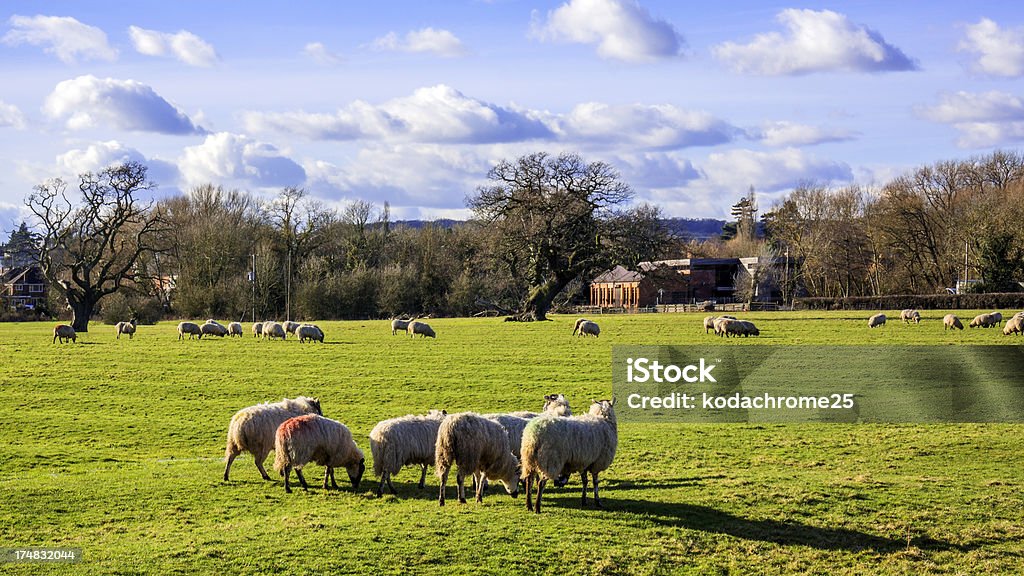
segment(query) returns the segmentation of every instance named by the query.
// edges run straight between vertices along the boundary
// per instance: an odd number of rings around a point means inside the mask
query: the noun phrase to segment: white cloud
[[[960,92],[944,95],[936,105],[919,107],[915,110],[920,116],[933,122],[952,125],[960,134],[957,145],[964,148],[985,147],[999,145],[1024,139],[1024,100],[1011,94],[995,91],[980,93]]]
[[[467,51],[460,39],[447,30],[428,27],[418,30],[411,31],[400,37],[396,32],[391,32],[373,41],[371,47],[377,50],[386,51],[396,51],[416,53],[430,53],[445,57],[456,57],[465,55]]]
[[[312,139],[335,140],[378,139],[394,139],[424,142],[483,143],[546,137],[551,135],[550,129],[533,113],[487,103],[468,97],[448,86],[439,85],[417,89],[411,96],[394,99],[377,106],[360,101],[356,101],[332,114],[322,114],[302,112],[271,113],[251,112],[244,114],[243,119],[247,130],[253,132],[275,131],[285,133],[296,133]]]
[[[966,39],[959,44],[959,50],[977,54],[977,59],[973,66],[974,71],[996,76],[1015,77],[1024,75],[1024,28],[1002,29],[993,21],[983,17],[978,23],[966,26]]]
[[[21,112],[16,106],[0,101],[0,127],[12,127],[20,130],[25,128],[25,122],[23,114]]]
[[[209,183],[222,184],[230,186],[265,188],[292,186],[302,186],[306,178],[306,172],[301,166],[273,145],[255,140],[243,135],[222,132],[208,135],[202,144],[185,148],[182,155],[178,160],[178,167],[184,184],[188,187]]]
[[[833,71],[878,72],[917,69],[917,65],[898,48],[886,42],[878,32],[850,21],[845,15],[827,10],[817,11],[811,10],[787,9],[780,12],[776,18],[787,29],[786,33],[772,32],[759,34],[748,44],[726,42],[713,47],[712,51],[717,58],[728,63],[738,72],[768,75],[791,75]]]
[[[148,167],[147,177],[159,185],[169,185],[174,183],[178,177],[177,169],[172,163],[152,158],[147,158],[140,152],[133,148],[127,147],[115,140],[108,141],[92,143],[83,149],[73,149],[57,156],[56,161],[57,172],[68,178],[73,178],[84,172],[97,172],[109,166],[130,161],[140,162]]]
[[[710,154],[702,167],[709,183],[714,189],[741,192],[747,190],[752,184],[757,191],[774,192],[792,188],[804,181],[850,181],[854,178],[851,168],[845,163],[816,158],[794,148],[788,148],[780,150],[767,152],[738,149]]]
[[[145,55],[163,57],[173,57],[191,66],[207,67],[211,66],[219,59],[213,46],[191,32],[182,30],[174,34],[145,29],[135,26],[129,26],[129,34],[137,52]]]
[[[629,62],[642,62],[679,56],[685,41],[670,23],[654,17],[636,2],[629,0],[572,0],[547,14],[547,21],[541,22],[535,12],[530,35],[544,41],[559,41],[597,45],[597,52],[601,57]]]
[[[680,157],[674,153],[648,152],[644,153],[627,153],[617,155],[612,164],[620,170],[625,181],[638,188],[677,188],[702,177],[701,173],[697,170],[689,159]]]
[[[644,105],[638,104],[614,106],[601,103],[591,102],[578,105],[558,123],[567,138],[583,142],[638,146],[646,148],[678,148],[694,146],[709,146],[730,141],[739,132],[736,128],[706,112],[685,110],[671,105]]]
[[[315,61],[321,64],[328,65],[335,65],[340,63],[344,60],[341,55],[330,51],[322,42],[312,42],[306,44],[303,50],[303,54]]]
[[[46,99],[43,110],[46,115],[53,119],[66,119],[65,125],[68,129],[77,130],[98,126],[111,126],[125,130],[174,134],[198,134],[205,133],[204,129],[198,126],[185,114],[158,94],[149,86],[133,80],[102,79],[87,75],[60,82]]]
[[[851,140],[855,138],[855,134],[847,130],[814,126],[785,121],[769,122],[757,129],[751,130],[747,134],[752,138],[760,141],[766,145],[776,147],[812,145],[829,142],[835,142]]]
[[[43,46],[46,53],[53,54],[67,64],[76,63],[79,59],[86,60],[96,59],[112,61],[117,58],[118,52],[108,44],[106,35],[101,29],[81,23],[76,18],[38,15],[33,17],[15,15],[8,20],[12,28],[1,40],[8,45],[30,44],[36,46]]]

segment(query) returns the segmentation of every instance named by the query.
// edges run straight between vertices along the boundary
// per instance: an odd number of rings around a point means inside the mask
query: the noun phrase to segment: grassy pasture
[[[563,392],[578,413],[586,410],[589,398],[608,397],[611,391],[610,347],[614,344],[723,344],[701,328],[701,314],[600,316],[601,339],[571,338],[573,317],[532,324],[503,323],[494,319],[436,319],[437,340],[392,336],[386,321],[322,322],[328,341],[324,345],[228,339],[177,342],[174,322],[140,327],[134,340],[114,340],[113,328],[96,323],[73,345],[51,345],[51,324],[0,324],[0,535],[7,546],[66,546],[83,548],[84,562],[71,566],[4,565],[3,573],[195,574],[200,573],[481,573],[485,574],[840,573],[904,574],[1019,573],[1024,571],[1024,464],[1020,425],[748,425],[619,424],[619,454],[601,481],[606,510],[580,509],[578,476],[564,490],[549,489],[540,518],[527,514],[524,503],[493,488],[483,504],[437,506],[436,478],[428,475],[428,489],[417,491],[418,472],[410,468],[395,478],[400,497],[373,498],[376,481],[370,468],[358,490],[322,491],[322,468],[308,467],[311,491],[285,495],[281,481],[263,482],[247,454],[236,459],[230,483],[222,483],[224,438],[229,417],[240,407],[302,394],[320,396],[326,415],[348,424],[369,461],[368,432],[379,419],[436,408],[485,412],[537,408],[544,393]],[[940,312],[925,312],[922,325],[907,326],[893,310],[887,327],[868,330],[865,312],[748,313],[764,336],[723,341],[730,346],[793,344],[1018,344],[995,329],[943,333]],[[976,312],[959,312],[965,324]]]

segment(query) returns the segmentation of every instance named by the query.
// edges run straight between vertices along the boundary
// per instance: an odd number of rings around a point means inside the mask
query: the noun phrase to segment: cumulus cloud
[[[297,112],[271,113],[251,112],[244,114],[243,119],[247,130],[253,132],[275,131],[285,133],[297,133],[309,138],[321,140],[399,139],[421,142],[479,143],[510,141],[551,136],[550,129],[533,113],[512,108],[499,106],[468,97],[447,85],[419,88],[411,96],[394,99],[377,106],[360,101],[356,101],[332,114]]]
[[[643,105],[639,104],[615,106],[592,102],[578,105],[558,123],[567,138],[592,143],[624,144],[649,148],[678,148],[694,146],[708,146],[731,141],[740,130],[706,112],[685,110],[671,105]]]
[[[679,56],[685,41],[671,24],[653,16],[636,2],[629,0],[572,0],[549,13],[543,22],[535,12],[530,35],[543,41],[557,41],[597,45],[596,51],[601,57],[628,62],[642,62]]]
[[[772,192],[790,189],[805,181],[850,181],[854,178],[851,168],[845,163],[813,157],[793,147],[780,150],[767,152],[738,149],[710,154],[702,167],[709,184],[720,190],[744,191],[752,185],[759,191]]]
[[[886,42],[879,33],[865,26],[853,23],[844,15],[829,10],[787,9],[780,12],[776,18],[786,29],[786,33],[772,32],[757,35],[748,45],[726,42],[711,49],[717,58],[729,64],[738,72],[768,75],[793,75],[832,71],[874,72],[909,70],[917,69],[916,63],[896,47]]]
[[[370,46],[374,49],[384,51],[396,51],[416,53],[428,53],[446,57],[456,57],[465,55],[467,52],[461,40],[448,30],[427,27],[419,30],[410,31],[401,37],[396,32],[390,32],[384,36],[376,39]]]
[[[963,148],[988,147],[1024,139],[1024,102],[1021,98],[1004,92],[994,91],[982,93],[972,93],[962,91],[942,96],[939,103],[931,106],[918,107],[916,111],[920,116],[933,122],[952,125],[960,134],[957,144]]]
[[[175,182],[178,177],[178,171],[174,164],[157,159],[145,157],[142,153],[133,148],[127,147],[115,140],[90,144],[85,148],[69,150],[57,156],[56,161],[57,172],[71,178],[85,172],[97,172],[111,165],[134,161],[148,166],[148,178],[159,185],[167,185]]]
[[[107,36],[101,29],[84,24],[71,17],[46,16],[42,15],[30,16],[14,15],[9,20],[12,29],[1,39],[8,45],[17,45],[26,44],[43,47],[45,52],[54,55],[67,64],[73,64],[80,60],[90,60],[95,59],[112,61],[117,58],[118,52],[108,44]]]
[[[189,65],[203,67],[210,67],[217,61],[218,57],[214,47],[195,34],[182,30],[174,34],[145,29],[135,26],[129,26],[129,35],[137,52],[148,56],[173,57]]]
[[[306,173],[302,166],[287,156],[275,146],[252,139],[244,135],[222,132],[208,135],[202,144],[185,148],[182,155],[178,160],[178,167],[183,181],[188,187],[212,182],[262,188],[300,186],[306,179]]]
[[[1004,29],[990,19],[982,18],[978,23],[966,26],[966,37],[959,45],[959,50],[976,54],[977,58],[973,65],[974,70],[981,73],[995,76],[1014,77],[1024,75],[1024,28]]]
[[[311,42],[306,44],[303,50],[303,54],[318,63],[326,65],[335,65],[340,63],[344,60],[341,55],[330,51],[322,42]]]
[[[758,140],[767,146],[779,147],[812,145],[830,142],[848,141],[856,137],[855,133],[847,130],[814,126],[785,121],[779,121],[765,124],[759,128],[748,131],[749,137]]]
[[[0,127],[12,127],[19,130],[25,128],[25,122],[24,117],[20,110],[16,106],[0,101]]]
[[[96,126],[110,126],[124,130],[173,134],[202,134],[207,132],[191,120],[188,116],[158,94],[149,86],[133,80],[101,79],[91,75],[85,75],[58,83],[53,92],[47,97],[43,109],[45,114],[52,119],[64,119],[67,129],[78,130]]]

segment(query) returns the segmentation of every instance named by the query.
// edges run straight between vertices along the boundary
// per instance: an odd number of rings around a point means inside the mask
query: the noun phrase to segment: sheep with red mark
[[[313,462],[326,468],[323,484],[324,489],[328,489],[328,479],[333,488],[338,489],[334,474],[334,468],[341,467],[346,469],[353,488],[357,490],[365,469],[364,453],[356,445],[349,429],[343,423],[315,414],[307,414],[288,419],[279,426],[276,432],[274,447],[275,451],[274,470],[284,477],[285,492],[290,493],[290,472],[294,470],[304,491],[309,489],[301,470],[309,463]]]
[[[235,413],[229,424],[225,454],[226,464],[223,477],[225,482],[229,480],[229,473],[233,460],[243,452],[250,452],[254,457],[256,466],[264,480],[272,480],[262,465],[268,454],[274,447],[276,429],[283,423],[290,418],[306,414],[322,414],[320,402],[317,398],[300,396],[294,399],[284,399],[280,402],[260,404],[244,408]]]

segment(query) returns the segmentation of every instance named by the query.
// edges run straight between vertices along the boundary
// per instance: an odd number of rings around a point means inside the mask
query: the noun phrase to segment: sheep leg
[[[464,476],[461,470],[459,470],[456,477],[457,485],[457,491],[460,503],[464,504],[467,502],[465,497]]]
[[[537,498],[535,508],[535,512],[540,515],[541,509],[541,500],[543,491],[547,480],[545,477],[541,477],[538,483],[537,492]]]
[[[226,464],[223,478],[225,482],[229,481],[229,471],[234,459],[236,458],[237,454],[229,453],[226,458]]]
[[[483,499],[483,493],[485,485],[484,486],[483,475],[480,475],[480,480],[477,484],[476,497],[476,502],[481,503]],[[474,477],[476,477],[476,473],[474,473]]]
[[[255,463],[261,475],[264,480],[271,480],[271,478],[265,469],[263,463],[266,458],[267,454],[264,453],[261,458],[259,455],[255,456]]]
[[[445,492],[446,484],[449,472],[448,468],[444,468],[441,472],[440,478],[439,497],[439,505],[444,507],[445,503]]]
[[[531,490],[532,490],[534,475],[530,474],[525,478],[526,490],[526,504],[528,511],[533,512],[532,501],[532,495]]]
[[[284,482],[286,493],[290,493],[292,492],[289,481],[290,477],[291,467],[290,465],[286,465],[284,471]]]
[[[600,500],[598,490],[598,476],[597,472],[592,472],[593,488],[594,498],[596,508],[604,508]]]
[[[339,487],[336,482],[335,477],[335,471],[334,467],[331,467],[330,470],[331,483],[333,488],[337,490]]]
[[[392,482],[390,473],[385,473],[387,478],[386,482],[388,487],[392,493],[392,494],[397,496],[397,492]],[[422,484],[421,487],[422,489]]]
[[[296,468],[295,471],[296,475],[298,478],[302,487],[306,491],[308,491],[308,485],[304,478],[301,469]]]
[[[427,464],[421,464],[421,477],[418,484],[418,489],[423,489],[425,486],[425,479],[427,471]],[[390,478],[389,480],[389,488],[390,486]],[[394,490],[393,488],[392,486],[392,490]]]
[[[329,465],[325,468],[325,472],[322,489],[326,490],[330,487],[328,482],[330,478],[332,469]]]
[[[586,507],[587,503],[587,470],[581,471],[582,486],[582,490],[581,507]]]

